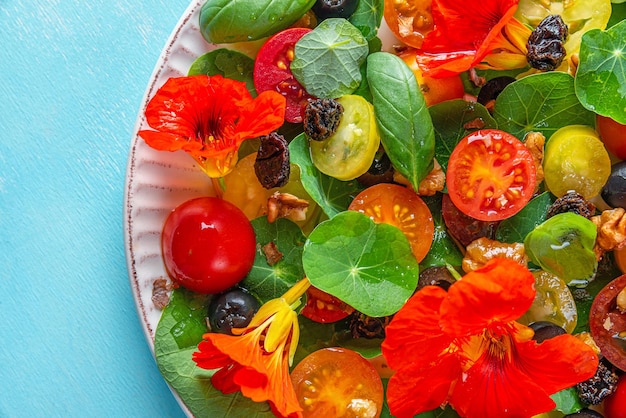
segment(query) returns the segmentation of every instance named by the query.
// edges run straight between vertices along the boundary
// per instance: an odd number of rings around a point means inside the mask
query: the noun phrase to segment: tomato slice
[[[424,75],[422,69],[419,65],[416,59],[417,50],[409,49],[398,55],[411,69],[415,76],[427,106],[430,106],[444,101],[462,98],[465,94],[463,82],[460,75],[456,74],[446,77],[440,78],[436,78]]]
[[[253,76],[255,88],[258,93],[269,90],[277,91],[286,98],[286,105],[285,120],[292,123],[302,123],[303,115],[307,102],[314,96],[309,95],[304,88],[295,78],[290,69],[290,64],[293,60],[295,43],[303,36],[312,30],[308,28],[290,28],[277,33],[269,38],[260,49],[255,60]]]
[[[618,296],[626,287],[626,275],[622,275],[611,281],[597,294],[592,303],[589,315],[589,324],[591,336],[600,349],[603,356],[614,365],[624,371],[626,371],[626,314],[619,309],[617,305],[617,300]]]
[[[408,239],[414,254],[418,262],[422,261],[428,252],[433,241],[434,235],[434,222],[430,210],[423,200],[413,191],[400,185],[385,183],[380,183],[364,190],[355,197],[348,209],[361,212],[370,217],[374,222],[391,224],[399,228]]]
[[[434,28],[434,23],[431,11],[431,0],[384,0],[384,18],[389,27],[396,37],[406,44],[412,47],[417,48],[421,47],[425,35]]]
[[[494,129],[479,130],[464,137],[455,147],[449,159],[446,177],[446,182],[450,198],[456,207],[468,216],[485,221],[496,221],[508,218],[523,208],[533,195],[536,183],[536,168],[531,154],[520,140],[506,132]]]
[[[344,109],[338,127],[334,134],[322,141],[310,141],[311,157],[313,163],[322,173],[346,182],[355,179],[368,171],[375,157],[380,145],[380,135],[376,123],[373,105],[359,95],[345,95],[337,99]]]
[[[306,291],[306,303],[301,312],[302,315],[316,322],[325,323],[330,323],[338,321],[345,318],[352,313],[354,309],[336,297],[316,288],[312,286]]]
[[[326,348],[311,353],[296,366],[291,374],[292,383],[299,401],[303,409],[303,417],[332,417],[343,418],[380,416],[383,400],[383,388],[381,379],[375,368],[357,352],[343,348]]]

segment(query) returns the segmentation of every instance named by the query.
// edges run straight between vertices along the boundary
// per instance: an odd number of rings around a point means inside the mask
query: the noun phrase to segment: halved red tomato
[[[292,123],[302,123],[304,110],[309,99],[313,98],[294,77],[290,69],[290,65],[294,57],[294,48],[297,41],[312,29],[307,28],[290,28],[277,33],[269,38],[263,45],[256,56],[253,75],[255,88],[258,93],[269,90],[277,91],[286,98],[286,105],[285,120]]]
[[[307,289],[306,296],[306,303],[301,312],[302,315],[316,322],[325,323],[330,323],[338,321],[345,318],[355,310],[344,302],[334,296],[312,286]]]
[[[449,196],[456,207],[468,216],[485,221],[496,221],[508,218],[522,209],[531,198],[534,192],[536,183],[536,168],[531,154],[521,141],[509,133],[494,129],[487,129],[474,132],[466,136],[457,144],[449,158],[446,179]]]
[[[348,209],[361,212],[370,217],[374,222],[391,224],[399,228],[408,239],[412,250],[418,262],[422,261],[428,252],[434,238],[434,222],[430,210],[424,201],[413,191],[405,187],[396,184],[380,183],[365,189],[354,198]]]

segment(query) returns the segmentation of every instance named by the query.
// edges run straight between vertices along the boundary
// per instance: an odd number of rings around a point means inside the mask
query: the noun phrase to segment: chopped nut
[[[466,252],[462,262],[462,268],[466,273],[477,269],[483,266],[489,261],[495,258],[507,258],[527,267],[528,259],[524,250],[524,245],[520,243],[504,243],[484,237],[481,237],[471,242],[466,248]]]
[[[261,248],[266,258],[268,265],[273,266],[280,261],[283,257],[283,253],[281,253],[276,245],[273,241],[271,241],[261,247]]]
[[[445,186],[445,175],[439,163],[434,159],[434,167],[419,184],[417,194],[424,196],[432,196],[437,192],[443,190]],[[393,182],[409,187],[412,190],[414,190],[410,182],[407,178],[397,171],[393,171]]]
[[[434,159],[434,167],[420,183],[418,189],[418,194],[424,196],[432,196],[436,194],[436,192],[443,190],[445,186],[445,174],[442,168],[438,162]]]
[[[535,164],[536,172],[536,181],[537,187],[543,181],[544,177],[544,173],[542,164],[544,155],[544,151],[545,137],[542,133],[538,132],[529,132],[524,139],[524,143],[526,147],[531,154]]]
[[[621,290],[617,296],[616,300],[616,304],[618,309],[621,313],[626,313],[626,287]]]
[[[592,335],[588,332],[582,332],[573,336],[577,338],[593,349],[594,352],[599,356],[601,352],[599,348],[591,336]]]
[[[306,213],[309,205],[308,201],[288,193],[275,192],[268,200],[268,211],[267,216],[270,223],[274,222],[277,218],[288,218],[294,221],[302,221],[306,219]]]
[[[599,260],[605,252],[620,249],[626,246],[626,210],[620,207],[609,210],[604,210],[601,214],[591,218],[597,228],[598,232],[594,249]]]
[[[165,279],[163,278],[159,278],[153,281],[152,297],[152,301],[155,307],[160,310],[164,309],[168,305],[169,301],[169,292],[174,286]]]

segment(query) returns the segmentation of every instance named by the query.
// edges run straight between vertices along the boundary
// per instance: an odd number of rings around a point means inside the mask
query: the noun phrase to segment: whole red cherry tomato
[[[242,211],[229,202],[215,197],[202,197],[189,200],[180,205],[171,212],[165,222],[161,239],[164,262],[169,275],[178,284],[192,291],[209,294],[218,293],[233,286],[245,277],[252,267],[255,258],[256,246],[255,234],[250,222]]]
[[[260,93],[268,90],[277,91],[286,98],[285,120],[292,123],[302,123],[303,115],[308,100],[312,98],[295,78],[290,69],[290,65],[294,58],[294,50],[296,42],[303,36],[312,30],[307,28],[290,28],[277,33],[269,38],[263,45],[256,56],[253,75],[255,88]]]
[[[601,139],[607,150],[621,160],[626,160],[626,125],[620,123],[608,117],[597,115],[596,120],[596,126]]]

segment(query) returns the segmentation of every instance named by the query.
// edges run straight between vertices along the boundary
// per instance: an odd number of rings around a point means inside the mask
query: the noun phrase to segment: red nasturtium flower
[[[517,28],[519,23],[513,16],[517,8],[518,0],[432,0],[432,12],[435,28],[425,36],[418,59],[419,63],[426,68],[429,75],[436,77],[457,74],[477,66],[487,55],[506,49],[508,61],[500,60],[498,69],[507,69],[520,68],[526,66],[525,53],[525,43],[531,32],[529,29],[522,34],[509,30],[508,26],[513,25]],[[525,39],[510,39],[510,36],[523,35]]]
[[[225,176],[237,163],[237,151],[244,140],[266,135],[277,129],[283,124],[286,103],[284,97],[275,91],[262,92],[258,97],[252,98],[244,83],[219,76],[196,75],[196,76],[170,78],[165,83],[149,101],[145,113],[148,125],[155,130],[141,130],[138,135],[151,147],[159,150],[170,151],[184,150],[192,156],[207,175],[213,178]]]
[[[395,372],[388,383],[387,398],[392,415],[399,417],[412,417],[418,413],[428,411],[449,403],[462,416],[472,418],[497,417],[528,417],[551,410],[556,406],[549,395],[592,377],[598,365],[598,357],[592,349],[576,337],[568,334],[549,339],[539,344],[532,340],[533,330],[515,321],[532,305],[535,294],[533,275],[524,267],[508,259],[495,259],[483,267],[467,274],[450,286],[448,292],[436,286],[427,286],[416,293],[396,315],[386,330],[386,339],[381,348],[389,365]]]
[[[267,302],[261,307],[247,327],[233,330],[242,335],[235,336],[215,333],[205,334],[192,358],[201,369],[220,369],[210,378],[214,387],[226,394],[240,391],[245,396],[257,402],[269,401],[273,411],[278,417],[292,417],[301,416],[302,409],[296,396],[289,373],[289,368],[292,363],[299,339],[299,328],[297,314],[294,310],[300,303],[300,299],[311,284],[306,278],[292,286],[282,297]]]

